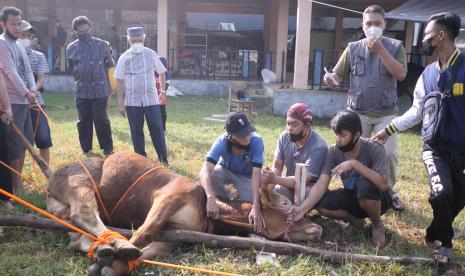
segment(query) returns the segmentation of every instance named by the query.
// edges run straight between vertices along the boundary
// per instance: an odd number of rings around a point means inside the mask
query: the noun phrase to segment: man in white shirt
[[[160,100],[166,98],[166,92],[161,90],[160,99],[157,94],[156,87],[155,73],[159,74],[161,87],[165,88],[165,75],[166,69],[161,62],[156,52],[151,49],[144,47],[145,38],[145,34],[142,27],[133,27],[127,29],[128,41],[131,47],[122,54],[118,61],[115,71],[114,76],[117,81],[117,89],[120,114],[128,117],[133,143],[134,151],[142,155],[146,156],[144,136],[143,128],[144,124],[144,115],[147,122],[151,138],[160,162],[168,164],[166,147],[160,109]]]

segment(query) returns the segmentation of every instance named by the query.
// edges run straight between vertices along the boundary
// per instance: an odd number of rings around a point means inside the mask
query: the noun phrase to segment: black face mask
[[[231,136],[228,136],[228,140],[231,145],[241,150],[248,150],[250,146],[251,145],[243,145],[234,140]]]
[[[340,149],[343,152],[348,152],[352,150],[355,146],[359,138],[355,139],[352,139],[352,141],[345,145],[341,146],[337,146],[339,150]]]
[[[301,132],[297,134],[293,134],[289,133],[290,139],[291,141],[295,143],[296,142],[304,138],[305,137],[303,129]]]
[[[430,56],[432,56],[434,52],[437,47],[437,45],[435,46],[432,45],[432,41],[439,33],[429,39],[423,42],[421,52],[422,53],[425,55]]]
[[[89,32],[81,33],[76,34],[75,36],[81,41],[86,42],[90,41],[91,37],[91,35],[90,30]]]

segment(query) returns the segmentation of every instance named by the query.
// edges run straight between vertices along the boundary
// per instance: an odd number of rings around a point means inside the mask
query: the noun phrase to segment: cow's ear
[[[267,209],[271,207],[270,191],[269,192],[268,187],[262,186],[261,185],[260,189],[261,207],[265,209]]]

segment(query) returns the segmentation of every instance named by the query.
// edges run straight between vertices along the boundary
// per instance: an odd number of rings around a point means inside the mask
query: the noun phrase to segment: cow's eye
[[[288,205],[288,203],[289,202],[285,201],[284,200],[283,205]]]

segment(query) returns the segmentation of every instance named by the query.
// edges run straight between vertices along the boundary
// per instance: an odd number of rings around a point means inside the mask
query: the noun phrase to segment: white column
[[[294,81],[293,86],[297,89],[306,89],[308,84],[309,59],[310,45],[311,16],[312,12],[312,2],[307,0],[298,0],[297,14],[296,33],[295,62],[294,60]]]
[[[277,30],[276,49],[276,53],[275,57],[276,63],[276,73],[279,79],[285,82],[286,78],[287,46],[288,28],[289,6],[289,0],[278,0],[279,2],[277,14],[277,18],[273,18],[270,20],[277,20],[277,25],[276,32]]]
[[[157,50],[158,54],[163,56],[168,57],[168,0],[158,0],[157,15]]]

